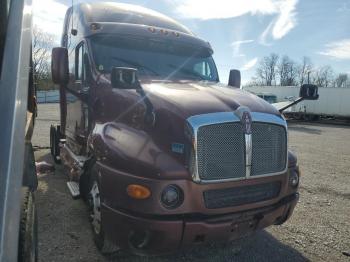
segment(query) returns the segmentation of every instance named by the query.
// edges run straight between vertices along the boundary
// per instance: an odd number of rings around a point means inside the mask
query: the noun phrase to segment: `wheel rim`
[[[94,181],[90,193],[91,201],[91,209],[92,207],[91,213],[92,225],[94,230],[96,234],[99,234],[101,230],[101,214],[100,195],[98,185],[96,181]]]

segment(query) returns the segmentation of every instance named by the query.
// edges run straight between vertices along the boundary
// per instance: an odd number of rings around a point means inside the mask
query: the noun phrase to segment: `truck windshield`
[[[187,44],[182,44],[175,41],[163,41],[147,39],[104,36],[96,36],[91,39],[91,43],[94,60],[97,70],[103,73],[110,73],[113,67],[128,67],[137,68],[139,77],[158,80],[199,80],[219,82],[216,66],[209,50],[202,48],[194,47]]]

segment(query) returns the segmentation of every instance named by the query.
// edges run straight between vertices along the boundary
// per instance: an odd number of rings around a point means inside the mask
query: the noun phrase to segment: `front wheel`
[[[57,130],[54,126],[51,126],[50,129],[50,151],[54,161],[56,164],[60,164],[60,158],[59,160],[60,153],[60,149],[59,145],[60,141],[60,128],[61,127],[57,126]]]
[[[111,255],[116,253],[119,249],[115,245],[106,239],[104,231],[102,222],[101,203],[100,185],[96,170],[95,172],[92,167],[90,181],[90,189],[88,195],[88,202],[90,209],[90,218],[93,232],[94,240],[95,244],[102,254],[107,255]]]
[[[50,152],[52,157],[54,154],[54,140],[53,136],[54,136],[55,129],[53,125],[51,125],[50,128]]]

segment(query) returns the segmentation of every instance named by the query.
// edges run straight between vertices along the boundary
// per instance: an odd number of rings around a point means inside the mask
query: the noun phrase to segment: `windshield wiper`
[[[150,72],[156,76],[159,76],[159,73],[158,73],[152,69],[143,65],[140,64],[134,61],[127,60],[122,58],[114,57],[111,58],[114,60],[115,60],[123,62],[132,66],[137,67],[137,69],[139,69]]]

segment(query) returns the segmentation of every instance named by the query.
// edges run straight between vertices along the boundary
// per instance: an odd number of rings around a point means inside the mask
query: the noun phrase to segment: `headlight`
[[[298,186],[299,182],[299,176],[298,172],[294,171],[292,171],[289,177],[289,182],[290,186],[295,188],[296,187]]]
[[[161,197],[161,201],[164,206],[169,209],[173,209],[181,205],[183,201],[183,193],[181,189],[177,186],[175,185],[168,185],[163,191]]]

